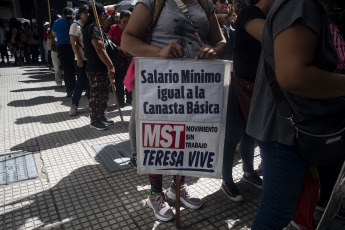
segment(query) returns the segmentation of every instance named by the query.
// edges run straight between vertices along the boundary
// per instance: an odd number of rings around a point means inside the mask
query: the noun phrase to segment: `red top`
[[[47,40],[47,33],[48,29],[45,29],[44,32],[44,38],[46,42]]]
[[[113,36],[113,42],[114,42],[116,46],[120,46],[121,42],[121,38],[123,30],[116,24],[115,24],[113,25],[112,25],[108,33],[108,35]],[[125,53],[121,50],[119,50],[119,54],[120,53],[122,57],[126,57]]]

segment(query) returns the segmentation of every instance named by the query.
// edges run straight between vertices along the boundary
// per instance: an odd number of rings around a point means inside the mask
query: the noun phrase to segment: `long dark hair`
[[[85,11],[88,10],[89,10],[89,5],[88,4],[84,4],[80,6],[76,15],[76,18],[74,19],[79,20],[80,18],[80,14]]]
[[[95,18],[92,5],[89,5],[89,15],[88,19],[86,23],[86,25],[93,23],[95,20]],[[96,2],[95,5],[97,13],[98,17],[99,16],[103,13],[105,12],[104,7],[101,3]]]
[[[65,7],[62,12],[62,15],[66,17],[65,18],[68,20],[68,31],[70,27],[70,26],[73,22],[74,18],[74,14],[73,10],[69,7]]]
[[[258,3],[260,1],[258,0],[250,0],[250,5],[254,5]]]
[[[122,10],[120,13],[120,20],[124,18],[125,17],[130,17],[132,13],[130,12],[132,11],[126,10]]]

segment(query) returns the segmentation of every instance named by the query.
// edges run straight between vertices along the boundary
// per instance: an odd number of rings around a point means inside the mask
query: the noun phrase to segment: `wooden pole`
[[[51,11],[50,4],[50,0],[47,0],[48,6],[48,10],[49,20],[50,26],[51,24]]]
[[[176,177],[176,201],[175,208],[176,206],[175,223],[175,227],[176,229],[180,229],[180,188],[181,190],[180,181],[180,177],[178,174]]]
[[[117,106],[120,116],[122,124],[123,130],[126,131],[126,129],[123,118],[117,94],[116,92],[114,83],[112,79],[110,79],[110,81],[114,95]],[[95,0],[90,0],[92,1],[92,5],[95,18],[96,22],[96,24],[100,32],[102,40],[103,48],[106,50],[105,46],[104,39],[101,27],[100,25],[98,16],[95,4]]]

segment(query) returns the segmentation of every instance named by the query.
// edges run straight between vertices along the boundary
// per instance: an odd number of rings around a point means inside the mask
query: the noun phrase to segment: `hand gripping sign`
[[[231,62],[218,60],[165,59],[149,58],[135,58],[136,77],[135,85],[136,124],[138,163],[138,174],[162,174],[220,178],[222,169],[224,137],[225,135],[226,113],[231,66]]]

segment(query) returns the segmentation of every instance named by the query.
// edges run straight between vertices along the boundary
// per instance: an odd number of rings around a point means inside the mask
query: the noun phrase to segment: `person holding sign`
[[[344,129],[345,105],[345,64],[344,60],[345,44],[337,29],[330,20],[323,0],[275,0],[267,16],[262,37],[262,53],[258,68],[246,132],[256,139],[261,149],[263,172],[263,188],[261,205],[252,226],[252,230],[267,229],[284,229],[293,218],[307,168],[316,157],[319,149],[313,150],[314,146],[321,146],[316,140],[311,143],[299,142],[306,132],[302,130],[298,132],[294,128],[300,128],[314,134],[314,138],[308,137],[314,140],[316,135],[320,136],[334,132],[338,132],[339,128]],[[339,148],[322,154],[324,161],[328,161],[327,166],[333,165],[333,171],[343,163],[345,152],[344,148]],[[329,192],[323,190],[323,181],[336,183],[332,176],[325,178],[320,174],[321,185],[320,202],[330,196]],[[342,143],[344,133],[339,131],[339,136],[320,143],[331,146],[335,143]],[[307,152],[310,148],[308,156],[302,154]],[[329,132],[328,128],[335,128]],[[291,108],[284,111],[287,106]],[[278,102],[281,97],[285,98]]]
[[[179,58],[183,57],[197,59],[216,59],[222,57],[225,51],[226,43],[221,31],[214,13],[215,7],[210,0],[182,0],[184,1],[172,0],[161,1],[155,0],[139,0],[123,33],[121,45],[122,49],[134,56],[145,57]],[[151,185],[151,193],[147,199],[147,203],[153,210],[157,219],[164,221],[168,221],[174,218],[174,214],[165,199],[162,187],[162,175],[156,175],[150,174],[149,178]],[[200,199],[192,194],[186,184],[186,177],[182,176],[181,181],[181,201],[188,207],[195,209],[201,207],[202,203]],[[133,154],[136,156],[135,105],[133,104],[129,130]],[[142,39],[146,34],[158,7],[153,7],[159,2],[163,2],[164,6],[155,22],[155,26],[149,32],[151,36],[147,44]],[[168,197],[176,199],[176,183],[173,182],[168,192]],[[188,13],[188,17],[182,13],[178,5],[187,5]]]

